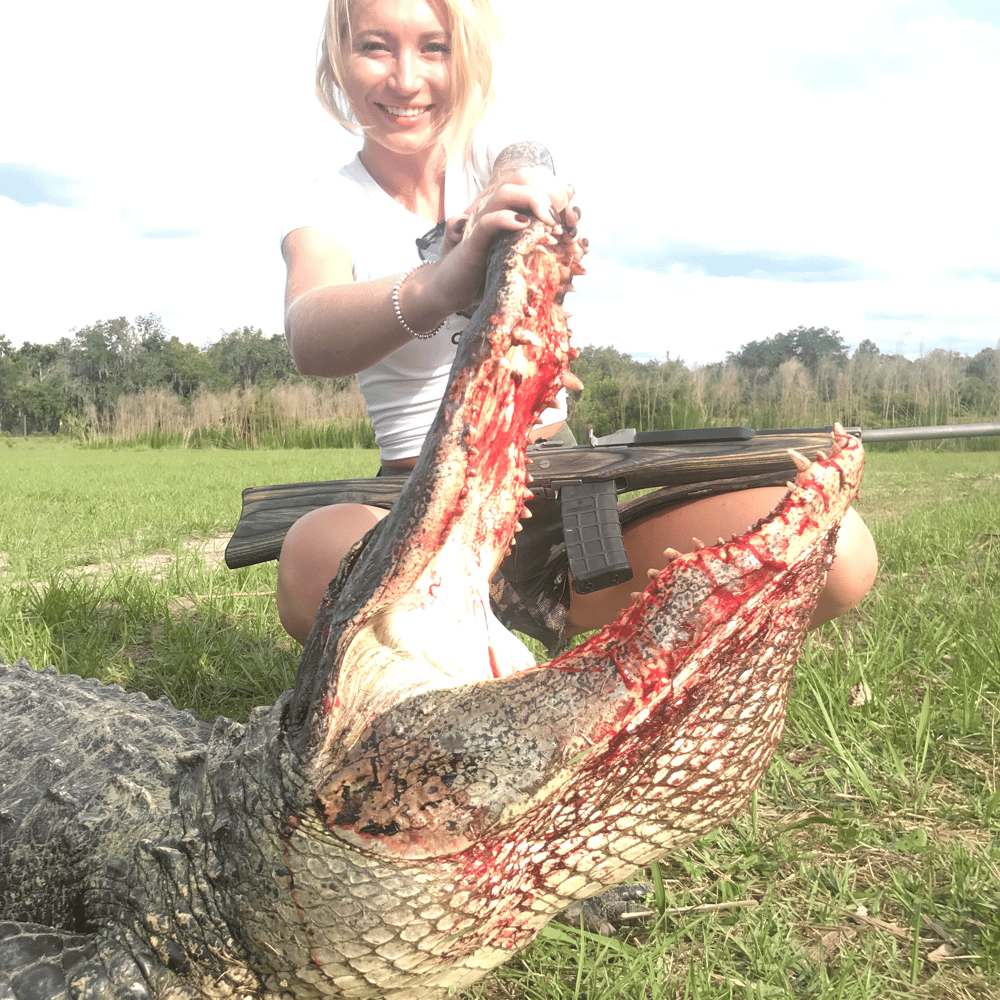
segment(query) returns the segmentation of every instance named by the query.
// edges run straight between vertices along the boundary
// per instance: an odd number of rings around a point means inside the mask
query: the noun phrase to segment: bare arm
[[[344,246],[321,230],[309,227],[290,231],[281,247],[287,268],[285,300],[285,332],[295,364],[303,374],[338,377],[360,372],[412,339],[397,321],[391,299],[392,288],[400,275],[396,273],[377,280],[354,282],[350,258]],[[416,330],[431,329],[451,313],[424,290],[427,268],[412,275],[406,282],[406,297],[400,296],[400,305],[407,322]]]
[[[397,320],[390,295],[400,273],[371,281],[353,282],[349,253],[342,244],[318,229],[309,227],[291,231],[281,245],[287,268],[285,304],[285,330],[296,366],[305,374],[337,377],[360,372],[412,339]],[[570,206],[572,190],[553,176],[549,153],[537,143],[516,143],[500,153],[486,188],[463,215],[448,221],[440,262],[420,269],[405,280],[399,294],[400,309],[409,326],[416,331],[430,330],[448,316],[473,304],[480,294],[490,242],[501,231],[523,229],[536,217],[551,226],[574,225],[578,216]]]

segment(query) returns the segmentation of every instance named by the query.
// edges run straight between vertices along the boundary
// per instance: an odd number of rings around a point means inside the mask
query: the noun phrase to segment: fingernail
[[[530,216],[520,213],[516,213],[515,216],[516,221],[523,223],[529,222],[532,218]]]
[[[561,222],[561,218],[553,206],[550,205],[549,208],[550,214],[553,220],[558,224]]]
[[[463,218],[460,218],[454,223],[453,230],[456,235],[460,235],[464,230],[467,220]]]

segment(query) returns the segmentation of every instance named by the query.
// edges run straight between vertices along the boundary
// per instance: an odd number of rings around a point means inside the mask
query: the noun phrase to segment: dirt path
[[[104,579],[121,570],[148,573],[154,582],[162,581],[178,559],[177,553],[166,549],[117,561],[106,561],[76,565],[59,570],[59,574],[74,577],[85,577],[95,579]],[[184,555],[192,555],[202,561],[208,570],[224,569],[224,552],[231,535],[227,534],[222,536],[184,541],[181,546]],[[10,580],[11,574],[5,570],[2,558],[0,558],[0,579],[7,578],[6,582],[15,584],[21,582]],[[42,581],[34,581],[33,586],[38,587],[47,585]]]

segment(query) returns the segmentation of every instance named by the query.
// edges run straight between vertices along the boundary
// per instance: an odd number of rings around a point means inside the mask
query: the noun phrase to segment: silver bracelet
[[[409,270],[397,280],[393,288],[391,298],[397,320],[406,332],[416,339],[431,339],[443,327],[447,319],[443,320],[431,330],[426,332],[418,332],[414,330],[407,324],[402,315],[399,300],[399,292],[405,280],[417,270],[431,262],[425,261]]]

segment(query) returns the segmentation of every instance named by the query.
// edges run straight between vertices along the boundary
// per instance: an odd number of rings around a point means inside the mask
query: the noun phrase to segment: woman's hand
[[[543,148],[533,143],[522,143],[507,148],[498,158],[489,182],[465,213],[447,220],[442,246],[441,261],[435,269],[434,285],[443,300],[453,305],[456,312],[476,303],[481,296],[489,247],[500,232],[522,230],[539,219],[555,234],[566,231],[574,237],[581,212],[572,203],[574,188],[557,178],[551,169],[551,160]]]
[[[455,312],[464,310],[481,300],[490,246],[499,232],[523,230],[539,218],[554,234],[562,230],[575,237],[580,212],[572,203],[574,188],[555,177],[547,151],[536,143],[520,143],[508,147],[498,157],[488,184],[464,214],[447,220],[440,262],[411,272],[397,292],[399,308],[413,330],[429,330]],[[397,321],[391,296],[399,274],[360,283],[353,280],[351,259],[345,247],[322,231],[308,227],[287,233],[282,248],[287,266],[285,327],[288,341],[299,370],[306,374],[334,377],[360,372],[413,338]],[[586,240],[578,240],[579,258],[586,252]]]
[[[473,203],[459,219],[466,222],[461,228],[450,224],[446,229],[446,239],[453,238],[457,234],[461,239],[469,241],[476,250],[483,251],[501,230],[512,231],[525,228],[537,219],[551,228],[574,228],[579,217],[571,204],[574,193],[572,186],[560,181],[548,168],[541,166],[530,166],[511,170],[501,174],[494,172],[491,180]]]

